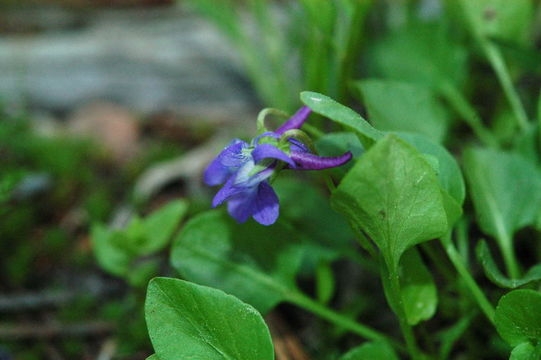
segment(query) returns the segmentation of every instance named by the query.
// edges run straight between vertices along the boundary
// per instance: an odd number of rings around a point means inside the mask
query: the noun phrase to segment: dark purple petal
[[[274,132],[278,134],[282,134],[287,131],[293,129],[299,129],[305,121],[311,112],[311,109],[305,106],[301,107],[296,113]]]
[[[334,157],[321,157],[310,153],[304,152],[291,152],[291,158],[296,162],[296,169],[301,170],[318,170],[340,166],[346,163],[352,158],[352,154],[349,151],[344,154],[340,156]]]
[[[288,140],[290,143],[291,144],[290,147],[291,152],[309,152],[309,149],[305,144],[298,140],[294,138],[288,138]]]
[[[253,214],[256,208],[257,189],[252,189],[255,191],[248,191],[237,195],[229,199],[227,206],[228,206],[228,212],[237,222],[242,223],[246,222]]]
[[[291,158],[284,152],[273,145],[269,144],[263,144],[256,146],[252,153],[252,156],[256,164],[262,160],[267,158],[271,158],[283,161],[291,165],[291,166],[295,166],[295,164]]]
[[[254,144],[258,144],[258,143],[260,139],[265,137],[269,137],[273,138],[278,139],[282,136],[281,135],[274,132],[266,132],[262,134],[253,139]]]
[[[277,196],[272,187],[266,182],[263,182],[259,184],[257,195],[255,199],[255,205],[253,214],[253,218],[258,222],[263,225],[270,225],[274,223],[277,219],[279,215],[279,201]]]
[[[207,185],[212,186],[224,183],[231,174],[243,164],[246,160],[242,153],[243,149],[249,145],[245,142],[237,139],[235,139],[209,164],[204,173],[204,181]]]

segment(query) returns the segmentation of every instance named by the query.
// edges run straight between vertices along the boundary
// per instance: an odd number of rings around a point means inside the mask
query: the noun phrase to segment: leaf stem
[[[390,278],[390,286],[391,294],[394,298],[394,300],[397,305],[396,311],[401,331],[406,342],[408,352],[413,360],[418,360],[423,358],[420,350],[417,344],[415,336],[413,330],[411,326],[408,322],[406,316],[404,308],[404,304],[402,299],[400,281],[399,275],[397,269],[392,269],[389,274]]]
[[[498,231],[497,237],[498,241],[498,244],[500,248],[508,276],[512,279],[516,279],[520,277],[520,272],[519,268],[514,251],[512,239],[503,231]]]
[[[462,278],[464,282],[481,309],[484,313],[490,322],[494,324],[494,318],[495,312],[494,308],[476,282],[466,267],[462,258],[458,252],[452,241],[450,231],[447,235],[443,236],[440,240],[449,258],[457,271]]]
[[[399,342],[376,330],[355,321],[345,316],[338,313],[300,292],[295,292],[287,295],[286,300],[306,310],[311,312],[328,321],[334,324],[342,327],[366,339],[375,341],[380,340],[384,340],[401,352],[405,352],[405,347]]]

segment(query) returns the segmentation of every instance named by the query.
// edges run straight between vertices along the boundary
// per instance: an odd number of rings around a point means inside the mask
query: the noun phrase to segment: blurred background
[[[512,113],[504,98],[492,94],[499,85],[469,35],[463,18],[452,1],[426,0],[243,1],[223,0],[0,0],[0,359],[144,359],[152,353],[143,318],[143,302],[147,280],[156,274],[173,275],[165,248],[152,255],[152,268],[145,267],[149,254],[131,259],[136,275],[110,270],[95,253],[92,229],[97,223],[112,229],[124,229],[136,215],[145,217],[175,199],[190,199],[188,215],[209,207],[210,191],[201,185],[201,170],[233,136],[248,137],[254,134],[256,113],[264,107],[275,107],[290,113],[300,106],[299,92],[306,89],[324,93],[365,113],[354,80],[376,76],[409,82],[405,94],[422,94],[422,103],[429,103],[426,122],[388,125],[383,120],[377,127],[394,126],[407,131],[409,125],[451,148],[473,136],[459,119],[470,98],[503,144],[513,131]],[[491,7],[479,8],[481,22],[504,24],[489,31],[498,40],[524,95],[524,100],[531,108],[541,83],[539,46],[541,15],[537,3],[511,23]],[[306,353],[319,354],[313,358],[329,359],[338,346],[347,347],[338,330],[323,343],[316,333],[324,327],[310,327],[311,319],[286,307],[268,317],[280,359],[307,359]],[[360,275],[345,264],[342,269],[350,280],[350,296]],[[369,300],[349,309],[353,314],[367,309]],[[301,340],[290,334],[302,328]],[[364,287],[379,288],[377,281]],[[320,118],[313,123],[325,128]]]

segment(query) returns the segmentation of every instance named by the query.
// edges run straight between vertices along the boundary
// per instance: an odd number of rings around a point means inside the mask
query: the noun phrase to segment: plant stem
[[[479,306],[490,322],[494,324],[494,318],[495,310],[466,267],[461,256],[452,242],[451,237],[451,233],[449,233],[440,239],[440,240],[449,258],[453,264]]]
[[[478,138],[487,146],[495,148],[499,147],[498,142],[491,132],[485,127],[476,111],[473,107],[456,87],[450,83],[445,83],[440,88],[441,93],[455,110],[470,127]]]
[[[519,128],[523,131],[527,130],[529,128],[528,121],[528,117],[518,94],[514,86],[510,75],[504,60],[499,49],[493,44],[486,39],[480,39],[482,48],[497,76],[507,98],[515,115]]]
[[[398,351],[404,352],[405,350],[404,346],[400,343],[384,334],[365,325],[359,323],[338,313],[300,292],[297,292],[288,294],[286,300],[306,310],[311,312],[328,321],[334,324],[342,327],[368,340],[383,340],[395,347]]]
[[[520,277],[520,272],[517,260],[515,254],[513,246],[512,239],[503,231],[499,231],[497,235],[498,243],[504,262],[508,276],[512,279],[516,279]]]

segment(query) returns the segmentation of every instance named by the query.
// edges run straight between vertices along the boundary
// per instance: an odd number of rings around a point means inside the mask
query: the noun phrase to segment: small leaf
[[[109,230],[104,226],[100,224],[96,224],[92,227],[91,234],[91,238],[94,254],[101,268],[114,275],[123,277],[129,268],[132,257],[130,252],[122,250],[122,243],[125,242],[124,235],[118,232]]]
[[[516,279],[510,279],[504,276],[498,268],[493,258],[489,248],[485,241],[481,240],[476,248],[477,257],[483,268],[487,277],[494,283],[499,286],[505,288],[516,288],[527,284],[534,281],[541,281],[541,264],[533,266],[522,278]]]
[[[156,354],[154,354],[146,358],[146,360],[159,360],[159,359]]]
[[[258,309],[261,313],[266,313],[275,305],[283,300],[291,289],[295,289],[295,277],[303,257],[301,244],[304,240],[302,235],[281,220],[271,227],[264,227],[252,221],[244,224],[238,224],[222,211],[208,211],[193,218],[187,223],[174,242],[171,258],[172,266],[186,279],[201,284],[216,287],[234,295]]]
[[[536,348],[530,343],[523,343],[518,345],[512,350],[511,355],[509,360],[539,360],[539,356],[536,352]]]
[[[147,255],[158,251],[164,248],[168,243],[175,230],[188,209],[188,202],[182,199],[171,201],[171,202],[151,214],[151,215],[144,219],[144,226],[143,224],[145,238],[148,239],[141,247],[138,252],[141,255]]]
[[[229,360],[233,359],[254,360],[274,360],[274,351],[269,331],[262,317],[255,309],[232,296],[218,290],[190,283],[179,279],[163,278],[155,278],[149,283],[145,306],[145,315],[150,337],[155,351],[160,360],[196,359],[205,360]]]
[[[537,213],[541,203],[541,179],[536,165],[517,154],[485,149],[468,149],[464,155],[464,169],[473,200],[480,228],[486,233],[500,239],[500,247],[510,246],[501,242],[502,238],[510,242],[513,235],[516,231],[535,222]]]
[[[368,114],[370,122],[379,130],[388,131],[417,133],[422,134],[437,142],[441,142],[446,134],[448,117],[444,107],[439,103],[433,91],[428,87],[412,83],[394,81],[390,80],[368,79],[356,83],[361,92]]]
[[[500,336],[512,346],[516,346],[526,342],[530,342],[535,343],[541,340],[541,295],[538,291],[520,289],[522,290],[514,290],[503,296],[500,300],[496,309],[495,320],[495,324]]]
[[[353,223],[367,233],[380,249],[391,272],[396,270],[402,253],[414,245],[443,235],[448,230],[447,216],[442,199],[439,182],[433,169],[418,151],[395,135],[387,135],[362,156],[344,178],[332,196],[331,200],[333,207],[350,219]]]
[[[416,325],[421,321],[430,319],[435,313],[438,301],[437,292],[433,277],[422,260],[416,248],[411,248],[403,254],[400,264],[400,279],[402,299],[407,319],[410,325]]]
[[[351,350],[340,358],[340,360],[398,360],[398,357],[390,345],[382,341],[376,342],[368,342],[361,345]]]
[[[369,123],[353,110],[343,105],[324,95],[318,93],[305,91],[301,93],[301,101],[316,113],[326,117],[338,123],[355,132],[359,137],[364,146],[368,147],[383,136],[381,132],[372,127]]]

